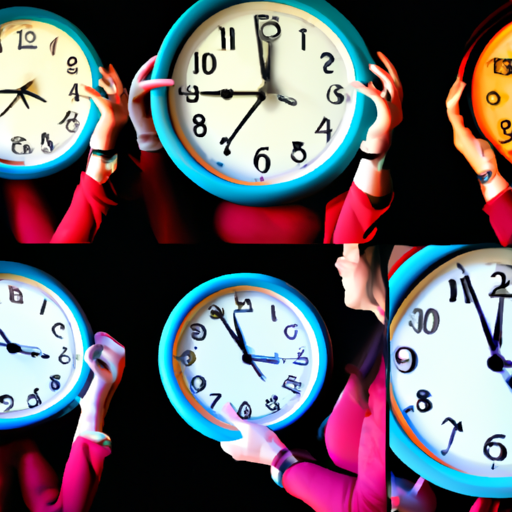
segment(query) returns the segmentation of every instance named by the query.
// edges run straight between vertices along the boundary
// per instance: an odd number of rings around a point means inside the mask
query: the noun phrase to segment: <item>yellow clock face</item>
[[[473,74],[472,85],[472,104],[476,120],[484,135],[503,156],[512,162],[512,23],[502,28],[489,42],[479,57]]]

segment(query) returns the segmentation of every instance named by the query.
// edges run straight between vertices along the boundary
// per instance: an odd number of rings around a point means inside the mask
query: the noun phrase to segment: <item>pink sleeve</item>
[[[115,206],[117,203],[107,197],[104,187],[109,187],[115,195],[115,191],[110,181],[103,186],[90,177],[84,172],[82,172],[79,184],[76,189],[70,207],[57,229],[51,240],[51,243],[91,243],[101,224],[103,216],[105,216],[111,206]]]
[[[371,203],[367,195],[362,192],[353,182],[348,192],[339,196],[328,203],[326,207],[326,215],[324,239],[324,243],[332,243],[336,244],[351,243],[366,243],[372,240],[377,232],[377,228],[374,225],[377,221],[389,208],[393,199],[394,195],[392,197],[389,205],[381,209],[375,209]]]
[[[507,247],[512,246],[512,188],[509,187],[504,191],[487,203],[483,207],[484,212],[488,214],[491,225],[502,246]]]

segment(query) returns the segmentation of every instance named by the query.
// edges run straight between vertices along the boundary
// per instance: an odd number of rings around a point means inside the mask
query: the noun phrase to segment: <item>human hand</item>
[[[93,88],[86,86],[83,88],[91,95],[90,97],[100,112],[101,116],[91,137],[90,142],[90,148],[98,150],[109,150],[114,149],[119,132],[126,123],[128,119],[128,94],[114,68],[110,63],[108,71],[101,67],[99,69],[102,76],[98,81],[98,85],[104,89],[108,96],[108,99],[104,98]]]
[[[223,415],[242,433],[242,439],[226,442],[221,442],[221,446],[222,450],[230,455],[237,461],[244,461],[264,464],[270,466],[275,457],[281,450],[286,448],[275,433],[267,427],[240,418],[233,407],[230,403],[226,403],[222,409]]]
[[[395,477],[391,472],[391,492],[392,512],[435,512],[437,503],[435,495],[430,485],[425,479],[420,477],[415,484],[405,479]]]
[[[132,82],[130,89],[128,106],[130,118],[137,134],[137,139],[139,147],[142,151],[156,151],[163,148],[155,129],[151,114],[148,92],[153,89],[161,87],[169,87],[174,85],[173,79],[160,79],[146,80],[152,71],[157,57],[154,56],[140,68]]]
[[[381,52],[377,52],[377,54],[386,67],[387,72],[380,67],[374,64],[369,64],[369,69],[382,80],[383,90],[379,91],[371,81],[367,87],[359,82],[352,82],[352,86],[359,92],[370,98],[375,104],[377,111],[377,117],[375,121],[368,131],[366,140],[362,142],[361,148],[364,152],[372,154],[383,155],[388,151],[391,143],[391,131],[400,124],[403,118],[402,108],[403,92],[403,88],[395,68],[391,62]]]

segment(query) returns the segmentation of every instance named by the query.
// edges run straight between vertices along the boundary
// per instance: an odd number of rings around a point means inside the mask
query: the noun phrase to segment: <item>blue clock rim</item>
[[[89,140],[100,117],[99,110],[92,104],[87,121],[80,135],[71,148],[57,159],[39,165],[25,166],[16,166],[0,163],[0,178],[15,180],[22,179],[33,179],[48,176],[62,170],[75,162],[85,151],[89,146]],[[65,18],[46,10],[30,7],[11,7],[0,10],[0,24],[19,19],[29,19],[54,25],[68,34],[77,42],[87,58],[92,74],[93,88],[101,76],[98,69],[102,64],[97,52],[83,32]]]
[[[40,283],[58,295],[70,310],[77,323],[83,343],[84,351],[93,344],[93,333],[85,314],[76,300],[66,288],[54,278],[45,272],[34,267],[19,263],[7,261],[0,261],[0,273],[7,273],[22,276]],[[86,384],[90,371],[89,367],[84,361],[80,375],[73,388],[57,403],[45,410],[33,414],[29,417],[9,419],[0,417],[0,430],[8,430],[30,426],[59,416],[70,411],[78,404],[77,397]]]
[[[219,276],[204,283],[190,291],[176,306],[171,313],[164,327],[160,341],[158,358],[159,370],[163,386],[172,405],[181,417],[193,428],[205,436],[218,441],[229,441],[240,439],[242,434],[237,430],[229,430],[211,423],[194,408],[183,395],[177,380],[174,374],[172,361],[174,340],[183,321],[192,308],[204,299],[213,294],[224,289],[242,285],[265,288],[281,295],[298,307],[310,324],[318,341],[319,355],[318,377],[309,395],[300,408],[287,418],[271,426],[272,431],[284,428],[299,419],[310,407],[316,399],[323,386],[326,376],[330,354],[330,339],[324,322],[314,305],[300,292],[282,280],[264,274],[244,273]]]
[[[212,174],[197,163],[184,147],[175,132],[168,114],[167,87],[151,90],[151,107],[156,130],[163,145],[172,160],[185,175],[206,191],[222,199],[243,205],[258,206],[281,204],[309,195],[325,187],[342,173],[353,159],[366,135],[368,129],[376,118],[376,112],[373,102],[361,94],[356,95],[356,106],[349,133],[333,155],[318,168],[306,175],[292,181],[262,186],[245,185],[229,182]],[[288,5],[308,12],[322,21],[336,34],[345,46],[354,65],[356,80],[366,83],[373,79],[373,75],[369,70],[368,66],[373,60],[362,38],[353,25],[336,9],[324,0],[282,0],[276,3]],[[152,78],[168,78],[171,65],[181,44],[197,26],[217,12],[228,7],[257,0],[242,1],[238,0],[199,0],[184,13],[173,26],[165,38],[158,53],[153,72]]]
[[[512,477],[492,478],[465,474],[442,465],[433,460],[412,442],[401,428],[391,410],[389,410],[389,440],[391,448],[398,458],[419,475],[437,486],[462,494],[470,496],[488,498],[507,498],[512,497]],[[389,300],[390,318],[393,318],[398,309],[414,285],[431,270],[440,264],[461,254],[475,250],[489,248],[502,248],[496,244],[479,244],[476,245],[428,246],[412,256],[401,265],[389,280]]]

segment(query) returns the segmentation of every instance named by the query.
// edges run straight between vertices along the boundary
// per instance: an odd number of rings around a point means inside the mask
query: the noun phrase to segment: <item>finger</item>
[[[145,91],[149,91],[157,88],[164,87],[170,87],[174,85],[174,81],[171,79],[154,79],[150,80],[147,80],[139,83],[140,87]]]
[[[335,266],[337,269],[340,276],[341,277],[347,277],[353,274],[355,269],[355,263],[348,261],[345,257],[341,257],[336,261]]]
[[[360,244],[356,244],[352,243],[350,244],[346,243],[348,244],[343,244],[343,254],[346,259],[354,263],[358,263],[360,258],[359,245]]]
[[[459,114],[459,101],[462,94],[465,88],[466,84],[461,80],[457,76],[457,78],[450,90],[446,101],[446,105],[448,112],[448,116],[450,113]]]
[[[103,89],[107,94],[108,96],[112,96],[116,95],[117,91],[114,84],[112,80],[111,80],[109,76],[106,80],[102,78],[101,77],[98,81],[98,85],[103,88]]]
[[[384,64],[387,70],[396,86],[401,102],[403,99],[403,88],[396,69],[389,59],[381,52],[377,52],[377,55]]]
[[[104,346],[95,344],[87,349],[84,355],[84,360],[96,375],[97,371],[96,360],[100,358],[102,354]]]
[[[230,402],[228,402],[223,406],[222,411],[224,417],[228,419],[230,423],[241,431],[245,430],[246,424],[245,426],[245,421],[240,418],[237,413],[236,410]]]
[[[389,92],[390,96],[392,102],[397,99],[398,93],[394,82],[389,74],[377,65],[372,64],[368,67],[372,72],[380,78],[384,86],[384,90],[382,92],[381,97],[386,98],[386,91]]]
[[[124,88],[121,80],[113,65],[109,63],[109,73],[113,80],[116,88],[116,91],[123,91]]]
[[[149,75],[153,68],[156,60],[158,56],[155,56],[150,59],[141,67],[136,76],[136,79],[138,83],[142,82]]]
[[[379,96],[380,98],[380,91],[379,91],[374,87],[372,82],[370,82],[368,86],[366,86],[360,82],[356,81],[350,83],[350,85],[356,89],[357,91],[362,93],[369,97],[374,96]]]
[[[90,98],[94,103],[100,112],[101,115],[110,115],[111,111],[110,101],[104,98],[94,89],[84,85],[84,89],[90,94],[91,94]]]
[[[382,133],[389,132],[391,128],[391,123],[392,119],[390,110],[388,104],[381,96],[379,91],[375,90],[375,91],[363,86],[359,87],[356,82],[353,82],[354,86],[358,91],[371,99],[375,104],[377,111],[377,117],[375,122],[370,129],[371,131],[373,127],[372,138],[375,138],[376,133]]]

